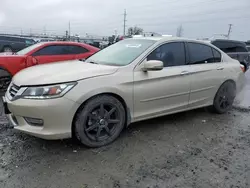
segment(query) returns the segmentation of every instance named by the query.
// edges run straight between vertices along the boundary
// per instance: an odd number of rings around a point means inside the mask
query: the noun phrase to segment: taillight
[[[244,65],[240,65],[242,72],[245,73],[246,72],[245,67]]]

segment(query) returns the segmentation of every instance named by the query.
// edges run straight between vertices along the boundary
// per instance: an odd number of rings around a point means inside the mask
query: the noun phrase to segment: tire
[[[225,81],[218,90],[214,99],[214,104],[213,102],[212,110],[216,113],[221,114],[225,113],[231,109],[232,109],[233,103],[236,96],[236,87],[234,83],[230,81]]]
[[[4,46],[2,51],[5,52],[13,52],[12,48],[9,46]]]
[[[8,87],[11,81],[12,77],[6,70],[0,69],[0,96],[3,96],[7,90]]]
[[[114,97],[109,95],[101,95],[93,98],[88,101],[84,106],[84,108],[77,113],[75,122],[74,126],[75,134],[76,138],[84,145],[88,147],[100,147],[112,143],[120,134],[124,127],[126,119],[126,115],[124,107],[120,101]]]

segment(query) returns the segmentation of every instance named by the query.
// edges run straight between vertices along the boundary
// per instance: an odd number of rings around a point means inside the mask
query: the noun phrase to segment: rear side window
[[[147,58],[147,60],[159,60],[163,62],[164,66],[164,67],[179,66],[184,65],[186,64],[185,51],[184,43],[180,42],[172,42],[174,43],[170,43],[164,44],[159,47],[152,52]]]
[[[213,48],[212,49],[214,58],[214,62],[221,62],[221,53],[220,52]]]
[[[80,46],[72,45],[70,45],[69,48],[69,53],[72,54],[79,54],[88,52],[88,50]]]
[[[34,53],[33,56],[37,56],[52,55],[65,55],[69,54],[68,46],[66,45],[50,45],[52,46],[47,46]]]
[[[208,63],[212,63],[214,62],[214,58],[213,54],[212,49],[211,47],[206,45],[195,43],[188,43],[189,52],[190,56],[190,64],[197,64]]]

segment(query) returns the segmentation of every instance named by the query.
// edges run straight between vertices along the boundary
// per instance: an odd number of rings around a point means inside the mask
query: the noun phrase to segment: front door
[[[170,113],[181,111],[186,109],[188,105],[189,94],[190,90],[190,76],[188,73],[190,66],[186,65],[186,61],[185,48],[184,43],[180,42],[170,42],[162,45],[154,50],[145,60],[159,60],[163,62],[164,66],[163,70],[159,71],[150,71],[144,72],[141,70],[134,70],[134,117],[135,121],[143,119],[151,118]]]
[[[49,45],[51,46],[46,46],[43,48],[39,50],[33,54],[31,55],[36,58],[38,62],[38,64],[44,64],[54,62],[64,61],[71,60],[75,59],[75,54],[71,54],[69,53],[69,49],[68,45]]]

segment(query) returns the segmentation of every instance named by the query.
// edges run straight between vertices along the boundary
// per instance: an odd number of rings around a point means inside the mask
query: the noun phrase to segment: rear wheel
[[[232,108],[233,103],[236,96],[236,88],[234,83],[229,81],[223,83],[217,92],[214,100],[213,109],[215,112],[220,114],[225,113]]]
[[[85,105],[83,109],[79,112],[78,112],[75,123],[75,134],[81,143],[89,147],[100,147],[108,144],[114,141],[120,134],[125,124],[125,110],[123,106],[119,100],[112,96],[106,95],[101,95],[89,100]]]

